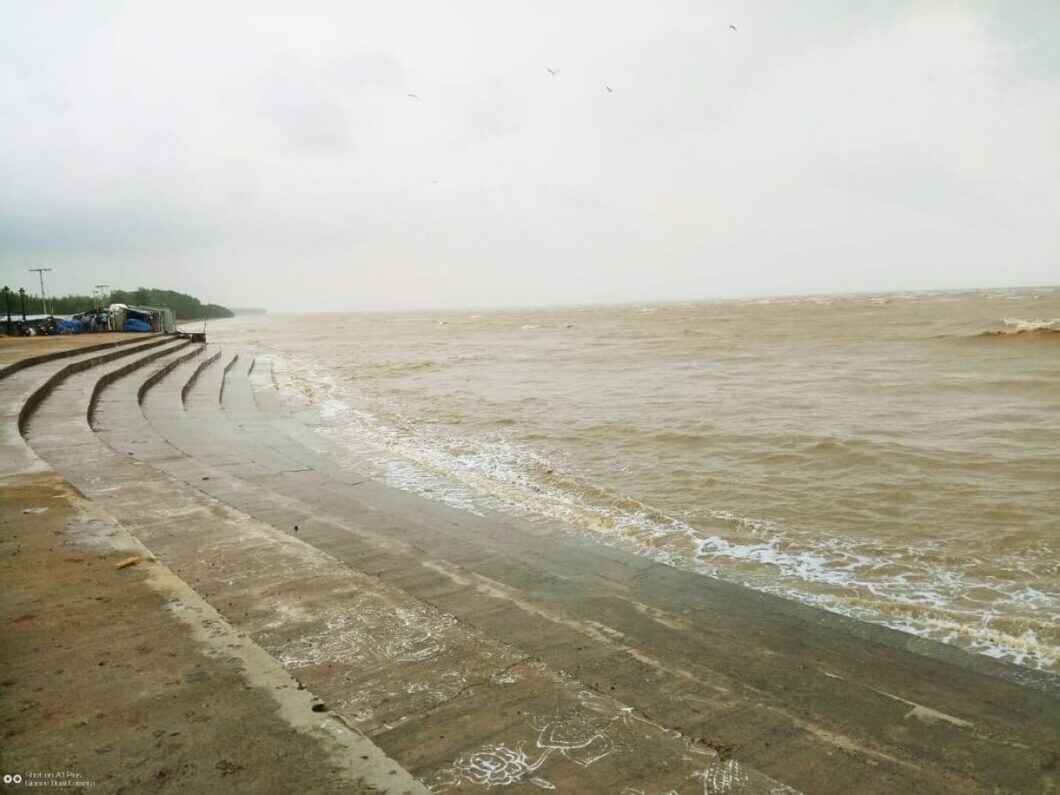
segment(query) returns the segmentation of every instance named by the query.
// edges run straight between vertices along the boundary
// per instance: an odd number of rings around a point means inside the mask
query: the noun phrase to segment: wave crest
[[[1002,323],[1008,328],[985,331],[975,335],[981,337],[992,337],[1022,335],[1043,335],[1060,334],[1060,318],[1055,318],[1051,320],[1026,320],[1018,318],[1003,318]]]
[[[1060,318],[1056,318],[1047,321],[1043,320],[1036,320],[1030,321],[1017,318],[1004,318],[1003,323],[1007,326],[1013,327],[1018,331],[1038,331],[1043,330],[1056,331],[1060,331]]]

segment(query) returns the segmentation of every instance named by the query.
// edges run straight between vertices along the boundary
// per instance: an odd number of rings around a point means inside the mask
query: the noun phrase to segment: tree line
[[[98,296],[72,294],[61,296],[49,296],[46,302],[51,313],[62,315],[80,313],[96,307],[119,303],[137,306],[167,307],[173,310],[179,320],[195,320],[207,316],[211,318],[225,318],[235,316],[231,309],[217,304],[203,304],[198,298],[175,291],[140,287],[134,291],[114,290],[102,299]],[[26,294],[26,310],[28,314],[38,314],[42,311],[40,295]],[[14,292],[11,296],[11,314],[21,313],[18,294]],[[6,307],[0,307],[0,312],[6,311]]]

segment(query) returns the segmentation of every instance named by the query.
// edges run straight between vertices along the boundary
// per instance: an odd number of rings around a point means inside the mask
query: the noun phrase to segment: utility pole
[[[93,287],[99,291],[99,296],[101,303],[104,299],[105,291],[104,293],[104,288],[108,288],[111,286],[108,284],[98,284]]]
[[[52,270],[51,268],[35,268],[33,269],[29,269],[30,272],[37,272],[40,279],[42,310],[44,314],[48,314],[47,306],[46,302],[44,284],[44,279],[43,274]]]
[[[20,287],[19,290],[22,319],[23,323],[27,322],[26,321],[26,316],[25,295],[26,297],[25,289]]]
[[[8,286],[4,286],[2,292],[3,292],[5,311],[7,319],[5,329],[5,333],[11,333],[11,311],[10,300],[11,292]]]

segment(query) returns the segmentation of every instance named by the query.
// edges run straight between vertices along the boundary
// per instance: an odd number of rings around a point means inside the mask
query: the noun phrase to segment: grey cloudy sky
[[[86,291],[95,283],[180,289],[223,303],[293,309],[398,308],[694,298],[763,294],[1060,283],[1060,10],[1055,3],[920,2],[609,2],[458,0],[451,2],[40,2],[0,4],[0,283],[32,287],[28,267],[51,267],[49,291]]]

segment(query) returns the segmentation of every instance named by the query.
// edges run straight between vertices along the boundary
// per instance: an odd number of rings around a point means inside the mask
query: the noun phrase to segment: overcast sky
[[[48,292],[88,291],[94,283],[179,289],[224,304],[282,309],[409,308],[702,298],[764,294],[1060,283],[1060,5],[1044,2],[623,2],[457,0],[438,2],[74,2],[12,1],[0,4],[0,283],[36,288],[28,267],[49,267]]]

